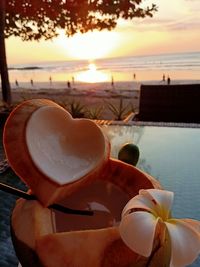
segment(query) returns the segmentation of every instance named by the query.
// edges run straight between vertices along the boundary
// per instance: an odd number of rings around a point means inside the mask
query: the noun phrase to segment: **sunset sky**
[[[200,51],[200,0],[176,0],[172,1],[162,0],[147,0],[142,3],[146,5],[154,2],[158,7],[158,11],[153,18],[135,19],[131,22],[125,21],[119,21],[117,28],[111,32],[106,31],[90,33],[83,35],[78,34],[73,37],[68,38],[62,33],[58,38],[51,41],[29,42],[24,42],[17,38],[9,38],[6,42],[7,50],[8,64],[16,64],[63,60],[84,59],[91,59],[107,57],[114,57],[132,55],[142,55],[168,53],[173,52],[196,51]]]

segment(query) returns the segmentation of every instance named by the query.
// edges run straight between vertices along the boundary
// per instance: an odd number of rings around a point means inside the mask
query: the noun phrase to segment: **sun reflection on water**
[[[97,67],[94,63],[90,63],[88,66],[88,70],[77,73],[76,78],[76,80],[83,82],[93,83],[98,82],[104,82],[109,80],[109,75],[104,72],[101,71],[97,69]]]

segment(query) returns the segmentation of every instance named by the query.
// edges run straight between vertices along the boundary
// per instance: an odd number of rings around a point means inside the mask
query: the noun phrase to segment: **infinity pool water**
[[[111,126],[102,126],[111,141],[111,155],[117,158],[118,152],[121,146],[126,143],[134,143],[139,147],[140,153],[140,158],[137,167],[152,175],[159,180],[164,189],[173,191],[175,194],[173,209],[173,217],[178,218],[191,218],[200,220],[200,129],[198,128],[161,127],[139,126]],[[200,267],[200,256],[195,263],[189,266],[196,267]]]

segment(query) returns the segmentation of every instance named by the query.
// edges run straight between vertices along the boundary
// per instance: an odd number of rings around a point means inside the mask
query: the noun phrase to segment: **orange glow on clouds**
[[[37,62],[82,59],[90,60],[107,57],[112,57],[142,55],[191,51],[199,51],[200,36],[199,32],[200,24],[199,18],[200,4],[199,0],[188,1],[184,0],[175,0],[171,6],[167,0],[145,0],[144,7],[153,3],[158,6],[158,10],[152,18],[139,19],[135,18],[132,22],[128,21],[120,20],[115,30],[98,32],[98,31],[89,32],[85,34],[77,34],[72,37],[67,38],[63,32],[59,32],[60,36],[51,41],[29,42],[23,42],[20,38],[12,37],[6,40],[7,59],[9,64],[19,64]]]

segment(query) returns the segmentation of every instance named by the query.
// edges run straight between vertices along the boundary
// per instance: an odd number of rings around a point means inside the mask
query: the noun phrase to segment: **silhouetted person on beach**
[[[170,77],[168,76],[167,80],[167,84],[170,85],[171,81]]]
[[[16,81],[15,79],[15,83],[18,88],[19,85],[17,79]]]
[[[32,79],[30,80],[31,86],[33,86],[33,80]]]
[[[111,78],[111,86],[114,87],[114,79],[112,75]]]
[[[136,74],[134,72],[133,76],[133,79],[136,80]]]
[[[68,88],[70,89],[71,88],[71,84],[69,80],[67,83]]]
[[[74,76],[72,76],[72,83],[74,86],[75,81]]]
[[[52,77],[50,75],[49,80],[51,86],[52,84]]]
[[[162,79],[164,83],[165,80],[165,74],[163,74],[163,78]]]

